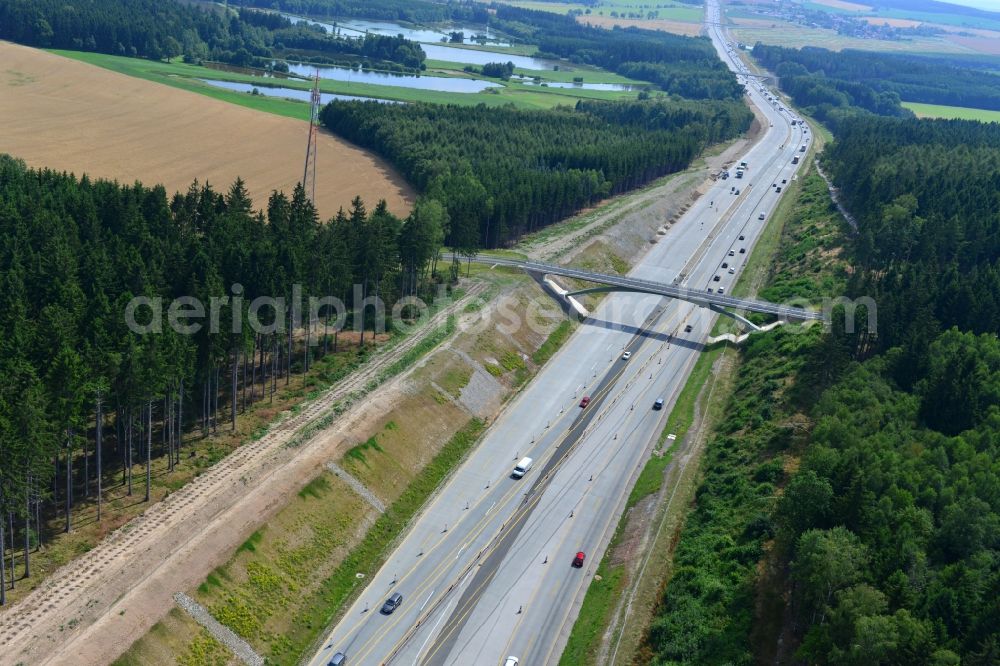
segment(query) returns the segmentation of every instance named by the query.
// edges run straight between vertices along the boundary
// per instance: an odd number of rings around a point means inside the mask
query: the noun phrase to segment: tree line
[[[436,23],[448,21],[470,21],[485,25],[489,19],[488,6],[484,3],[449,0],[445,2],[437,2],[429,0],[254,0],[245,4],[255,7],[268,8],[304,16],[328,18],[334,20],[347,17],[377,20],[396,21],[405,21],[415,23]]]
[[[709,39],[704,37],[691,38],[657,31],[634,28],[608,30],[579,23],[573,17],[496,3],[492,26],[524,42],[539,45],[539,55],[565,58],[573,62],[599,66],[626,76],[654,83],[666,92],[693,99],[740,99],[744,91],[733,75],[719,58]]]
[[[306,305],[308,297],[338,296],[349,306],[345,325],[361,329],[361,345],[374,323],[361,302],[371,296],[390,302],[404,295],[427,295],[434,263],[449,221],[437,203],[420,201],[405,220],[392,215],[382,201],[370,212],[359,198],[324,224],[299,185],[291,196],[274,192],[263,210],[254,210],[239,179],[224,194],[195,182],[187,192],[168,197],[163,188],[120,184],[25,167],[10,156],[0,156],[0,293],[0,364],[4,379],[0,394],[0,524],[0,544],[13,546],[12,524],[24,546],[26,570],[29,548],[42,535],[43,517],[64,514],[66,532],[72,528],[73,505],[81,498],[99,496],[102,481],[149,494],[148,474],[153,455],[167,458],[170,468],[180,463],[185,433],[207,435],[228,421],[234,429],[239,410],[270,395],[295,372],[308,370],[315,357],[337,349],[339,329],[333,307],[323,308],[296,337],[275,324],[291,320],[296,284]],[[213,334],[207,325],[187,336],[163,323],[162,332],[144,335],[129,329],[124,313],[136,296],[165,300],[191,295],[208,309],[212,297],[221,297],[220,330]],[[259,295],[285,299],[284,303],[256,311],[263,329],[250,328],[250,305]],[[147,480],[133,479],[134,467],[145,464]],[[144,309],[134,317],[139,324],[150,323]]]
[[[902,120],[858,116],[842,123],[832,145],[825,151],[824,162],[858,224],[855,254],[857,265],[850,287],[853,293],[870,295],[877,301],[880,326],[871,351],[897,349],[911,362],[900,365],[899,381],[909,388],[928,361],[927,342],[953,326],[980,334],[1000,331],[1000,202],[997,175],[1000,171],[1000,129],[994,124],[955,120]]]
[[[847,50],[836,53],[817,47],[794,49],[757,43],[753,50],[754,57],[779,77],[782,87],[796,98],[797,103],[807,106],[826,104],[845,106],[837,103],[839,95],[847,95],[848,103],[880,115],[901,115],[888,112],[893,100],[897,100],[1000,110],[1000,76],[980,67],[970,67],[968,61],[944,58]]]
[[[305,59],[316,57],[341,61],[347,58],[393,63],[409,69],[421,69],[425,55],[419,45],[404,38],[371,34],[356,38],[329,34],[319,25],[295,24],[277,14],[241,9],[237,13],[221,8],[207,9],[174,0],[71,0],[0,0],[0,38],[38,47],[89,51],[158,60],[183,56],[188,63],[209,59],[241,66],[270,67],[273,58],[289,56]]]
[[[841,379],[821,397],[812,414],[815,424],[798,472],[791,478],[774,513],[779,539],[789,544],[792,611],[801,645],[797,655],[812,664],[995,664],[1000,658],[1000,613],[995,602],[1000,585],[1000,497],[1000,344],[995,331],[979,335],[953,328],[925,342],[924,361],[918,372],[899,366],[909,359],[893,352],[845,370]],[[892,378],[903,373],[916,381],[908,391]]]
[[[1000,341],[1000,203],[997,186],[999,133],[997,124],[881,117],[847,113],[834,129],[834,140],[821,159],[858,225],[849,249],[854,269],[847,284],[850,297],[872,296],[877,305],[878,334],[863,326],[854,334],[836,336],[822,349],[835,383],[810,407],[813,425],[801,464],[772,512],[778,540],[785,549],[798,655],[811,663],[990,664],[1000,659],[1000,616],[993,600],[1000,589],[1000,495]]]
[[[849,333],[839,317],[828,335],[780,333],[752,337],[743,351],[735,391],[707,453],[705,477],[677,549],[676,569],[646,642],[658,663],[747,663],[793,659],[812,664],[988,665],[1000,662],[1000,493],[1000,203],[997,182],[1000,129],[996,124],[881,117],[845,103],[822,161],[858,225],[844,234],[847,296],[873,298],[877,306],[877,332],[864,324]],[[801,264],[780,278],[784,295],[817,298],[810,273]],[[792,243],[791,252],[814,245],[817,239],[804,237]]]
[[[752,116],[740,102],[721,101],[700,103],[659,99],[644,101],[614,102],[580,101],[575,108],[524,111],[508,107],[464,107],[422,104],[395,105],[331,102],[321,112],[322,123],[333,132],[390,160],[420,192],[442,204],[451,219],[447,244],[465,250],[508,245],[527,233],[552,223],[604,197],[630,190],[659,177],[685,168],[706,145],[738,135],[747,129]]]
[[[540,57],[566,58],[572,62],[602,67],[626,76],[654,83],[666,92],[693,99],[740,99],[743,92],[735,77],[718,57],[709,39],[674,35],[660,31],[633,28],[608,30],[579,23],[572,16],[511,6],[505,3],[482,4],[457,2],[436,3],[383,0],[371,3],[348,0],[263,0],[256,5],[315,16],[367,18],[419,22],[466,21],[485,25],[517,43],[538,45]]]

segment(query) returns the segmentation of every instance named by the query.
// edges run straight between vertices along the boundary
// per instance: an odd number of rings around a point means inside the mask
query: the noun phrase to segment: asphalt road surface
[[[495,422],[480,445],[442,487],[325,641],[310,663],[324,666],[336,651],[346,653],[350,666],[384,664],[500,665],[509,654],[518,657],[522,665],[557,663],[586,591],[624,507],[630,488],[655,442],[717,315],[689,303],[641,294],[617,293],[609,295]],[[749,163],[745,178],[720,180],[655,244],[629,275],[669,283],[679,276],[686,287],[729,291],[780,196],[772,185],[793,178],[792,158],[811,138],[807,129],[789,124],[795,115],[768,100],[755,79],[749,79],[749,97],[772,125],[742,159]],[[717,28],[717,5],[709,1],[705,20],[720,55],[739,75],[742,70]],[[516,460],[530,455],[535,464],[522,480],[509,478]],[[405,596],[400,607],[389,616],[379,613],[382,602],[394,591]],[[577,550],[587,553],[583,568],[570,566]],[[654,400],[663,397],[664,409],[652,410]],[[584,410],[578,406],[585,394],[592,399]]]

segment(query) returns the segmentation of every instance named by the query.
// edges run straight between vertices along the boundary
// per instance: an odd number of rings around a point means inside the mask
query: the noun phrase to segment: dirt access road
[[[370,412],[390,408],[385,403],[387,392],[380,389],[335,420],[331,426],[298,445],[296,435],[335,408],[337,403],[365,387],[427,335],[485,291],[484,283],[471,284],[465,296],[436,314],[424,327],[391,349],[380,354],[298,412],[274,424],[262,438],[243,445],[199,477],[114,532],[92,550],[56,571],[36,590],[15,605],[0,612],[0,666],[56,664],[102,664],[112,662],[173,607],[173,593],[197,586],[211,570],[225,562],[239,545],[330,461],[336,459],[345,433],[352,432]]]
[[[37,168],[45,167],[130,183],[140,179],[148,187],[161,182],[169,193],[186,190],[195,179],[224,192],[238,176],[243,178],[257,208],[264,207],[272,190],[289,192],[301,178],[308,127],[305,122],[249,109],[187,91],[128,76],[28,47],[0,40],[0,153],[8,153]],[[346,208],[354,196],[360,195],[371,208],[382,197],[395,214],[407,214],[415,194],[402,178],[384,161],[329,134],[321,132],[317,155],[317,204],[322,218],[333,216],[341,205]]]

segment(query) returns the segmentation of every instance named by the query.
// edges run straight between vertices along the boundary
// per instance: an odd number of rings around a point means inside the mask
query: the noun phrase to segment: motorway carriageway
[[[324,666],[335,651],[347,653],[349,664],[500,664],[510,654],[525,664],[557,663],[589,583],[619,519],[630,490],[698,356],[717,315],[689,303],[634,293],[610,294],[492,425],[480,444],[437,493],[323,643],[310,663]],[[798,167],[790,162],[809,136],[802,126],[790,127],[791,114],[771,106],[751,81],[750,96],[772,125],[743,158],[750,164],[745,179],[718,180],[640,261],[630,276],[669,284],[680,275],[689,288],[731,287],[736,277],[719,268],[724,261],[741,269],[779,198],[771,184],[791,179]],[[534,468],[520,481],[508,477],[517,458],[533,456]],[[377,610],[392,591],[405,595],[401,607],[388,617]],[[583,569],[571,568],[572,555],[581,550],[588,555]],[[721,56],[732,62],[715,28],[709,27]],[[663,411],[650,409],[658,396],[666,400]],[[584,394],[593,398],[585,410],[577,407]],[[734,183],[743,189],[739,197],[729,193]],[[633,352],[630,361],[620,359],[625,348]]]

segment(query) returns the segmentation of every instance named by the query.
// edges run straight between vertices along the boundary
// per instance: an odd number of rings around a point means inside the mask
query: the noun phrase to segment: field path
[[[103,664],[112,662],[172,608],[174,593],[197,587],[211,570],[227,561],[233,550],[336,457],[345,438],[372,405],[380,402],[379,389],[340,416],[326,429],[295,446],[296,435],[333,410],[338,402],[365,388],[418,343],[486,290],[484,283],[471,284],[464,297],[447,306],[399,344],[375,356],[363,366],[296,413],[276,422],[261,439],[242,445],[203,474],[112,533],[95,548],[54,572],[40,587],[18,603],[0,612],[0,666],[58,664]]]
[[[226,191],[238,175],[244,180],[257,208],[263,208],[273,189],[289,193],[302,176],[307,127],[304,121],[268,114],[176,88],[124,75],[36,49],[0,40],[0,153],[9,153],[30,165],[132,183],[138,179],[148,186],[163,184],[169,193],[187,190],[193,180],[210,183],[217,190]],[[361,195],[371,209],[383,197],[395,214],[407,214],[415,194],[388,163],[327,133],[320,133],[318,152],[316,200],[322,218],[332,217],[340,206],[347,208],[354,195]]]

